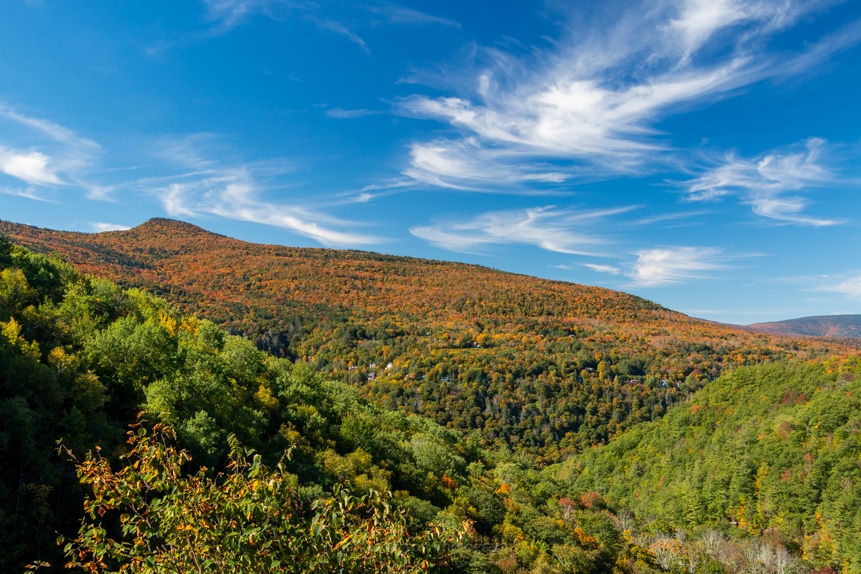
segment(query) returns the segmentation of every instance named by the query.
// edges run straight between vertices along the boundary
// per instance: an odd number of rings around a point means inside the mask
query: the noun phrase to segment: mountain
[[[617,514],[588,497],[582,505],[577,494],[510,450],[481,448],[475,434],[467,435],[404,411],[387,411],[360,399],[352,385],[327,379],[305,365],[265,354],[244,338],[229,335],[209,322],[177,311],[164,300],[134,289],[124,291],[108,281],[80,274],[63,261],[26,251],[0,238],[0,489],[0,572],[22,572],[28,564],[42,572],[263,572],[498,573],[656,574],[653,551],[626,536]]]
[[[638,422],[653,420],[724,371],[741,365],[852,352],[853,347],[845,343],[778,337],[695,319],[627,294],[604,289],[507,273],[478,266],[359,252],[252,244],[211,233],[187,223],[156,218],[130,230],[92,234],[54,231],[0,221],[0,233],[37,252],[61,254],[79,270],[162,295],[183,310],[211,320],[232,333],[246,335],[271,354],[301,360],[330,376],[356,386],[363,396],[384,407],[421,413],[450,428],[477,432],[482,442],[533,456],[539,464],[555,462],[592,445],[605,442]]]
[[[855,314],[845,315],[814,316],[782,321],[751,324],[746,327],[757,332],[790,336],[802,336],[840,338],[861,338],[861,315]]]
[[[561,486],[505,453],[482,449],[474,438],[404,411],[387,411],[361,400],[352,386],[327,379],[306,366],[266,354],[245,339],[222,332],[210,322],[179,313],[160,298],[75,272],[69,264],[15,247],[0,238],[0,572],[22,572],[36,561],[40,572],[188,572],[456,572],[520,572],[556,565],[554,572],[576,559],[579,572],[597,574],[630,554],[643,555],[632,543],[622,543],[613,515],[601,509],[547,507],[547,500],[565,494]],[[530,536],[529,553],[522,550],[524,536]]]
[[[196,317],[181,313],[162,299],[81,274],[66,263],[14,247],[0,235],[0,473],[0,571],[21,571],[24,564],[48,559],[58,573],[66,561],[97,572],[118,565],[171,562],[177,570],[199,569],[195,559],[228,571],[333,571],[362,562],[358,571],[557,572],[653,574],[657,572],[793,572],[857,574],[861,569],[859,399],[861,366],[857,349],[818,342],[810,347],[775,338],[740,338],[733,342],[754,365],[730,369],[695,392],[693,383],[611,374],[620,364],[670,366],[681,354],[663,357],[647,348],[622,356],[620,343],[593,370],[567,375],[576,391],[553,400],[554,369],[581,354],[533,352],[528,361],[544,358],[546,363],[506,385],[483,387],[490,403],[522,399],[535,412],[553,417],[568,405],[598,405],[579,426],[606,430],[619,415],[654,396],[675,404],[653,422],[636,422],[603,447],[584,449],[560,464],[547,465],[551,446],[513,448],[535,433],[541,418],[503,427],[505,418],[463,433],[401,409],[388,410],[360,398],[359,391],[384,404],[374,385],[393,390],[397,379],[383,367],[378,381],[335,382],[305,364],[274,357]],[[458,348],[451,365],[466,369],[477,350],[492,351],[487,368],[518,369],[517,355],[500,346]],[[468,370],[465,378],[423,379],[421,385],[447,387],[458,398],[449,406],[462,409],[483,390]],[[724,357],[699,342],[686,348],[700,360]],[[79,458],[57,455],[57,440]],[[55,544],[57,531],[65,536],[65,552]],[[418,339],[405,338],[406,349],[418,349]],[[509,326],[524,337],[527,322]],[[604,332],[626,333],[612,324]],[[134,423],[127,441],[121,431]],[[493,432],[505,440],[488,441]]]

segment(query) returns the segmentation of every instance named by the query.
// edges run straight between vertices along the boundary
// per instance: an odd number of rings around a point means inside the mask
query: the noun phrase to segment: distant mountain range
[[[777,335],[840,338],[861,338],[861,314],[849,314],[844,315],[812,316],[782,321],[758,323],[746,326],[753,331]]]

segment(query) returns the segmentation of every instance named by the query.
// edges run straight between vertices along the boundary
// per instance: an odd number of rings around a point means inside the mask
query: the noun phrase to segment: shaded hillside
[[[719,379],[671,411],[661,421],[640,425],[609,444],[564,462],[557,475],[578,490],[596,490],[611,504],[633,509],[639,517],[650,516],[669,531],[706,525],[736,535],[763,535],[777,548],[788,548],[819,568],[828,565],[846,574],[861,573],[861,395],[861,366],[857,357],[845,362],[833,361],[805,366],[778,364],[739,369]],[[725,567],[736,558],[716,548],[722,537],[711,536],[712,556],[722,555]]]
[[[363,252],[251,244],[210,233],[192,225],[157,218],[131,230],[93,234],[50,231],[12,223],[0,223],[0,232],[35,251],[60,253],[80,270],[112,279],[125,287],[143,287],[235,333],[247,335],[272,354],[301,359],[326,373],[359,386],[363,395],[388,408],[403,408],[428,415],[448,427],[479,430],[483,441],[530,453],[549,463],[615,435],[637,422],[658,418],[671,406],[728,368],[788,357],[808,358],[849,349],[836,343],[778,338],[693,319],[633,296],[600,288],[538,279],[470,265],[388,256]]]
[[[853,314],[851,315],[840,315],[814,316],[782,321],[752,324],[747,326],[751,330],[764,333],[789,336],[803,336],[841,338],[861,338],[861,315]]]

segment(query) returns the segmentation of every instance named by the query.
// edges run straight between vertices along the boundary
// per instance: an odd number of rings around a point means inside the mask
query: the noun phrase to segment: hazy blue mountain
[[[844,315],[814,316],[775,322],[759,323],[748,325],[749,329],[759,332],[784,335],[798,335],[820,337],[849,338],[861,338],[861,314],[848,314]]]

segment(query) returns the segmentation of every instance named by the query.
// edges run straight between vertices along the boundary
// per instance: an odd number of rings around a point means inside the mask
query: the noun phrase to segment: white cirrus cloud
[[[374,115],[382,114],[383,112],[378,110],[360,109],[345,109],[336,107],[328,110],[326,112],[327,117],[338,119],[352,119]]]
[[[433,24],[459,28],[462,26],[458,22],[388,2],[382,2],[378,4],[368,4],[363,8],[372,13],[384,16],[389,23],[396,24],[415,24],[420,25]]]
[[[726,268],[727,259],[720,248],[683,246],[685,247],[659,248],[636,251],[637,260],[633,264],[628,276],[632,280],[634,285],[640,287],[654,287],[670,285],[707,277],[710,272]]]
[[[574,178],[585,166],[605,174],[640,173],[654,169],[672,156],[671,135],[657,132],[658,121],[681,110],[730,95],[736,89],[778,74],[792,74],[809,68],[836,51],[859,42],[861,28],[829,36],[791,52],[770,50],[770,39],[825,3],[781,0],[670,0],[662,2],[646,2],[608,5],[602,16],[573,29],[553,49],[518,59],[495,49],[478,50],[486,65],[449,83],[460,94],[438,97],[415,95],[399,100],[395,109],[403,115],[446,122],[460,135],[410,144],[410,162],[404,173],[431,185],[469,189],[500,174],[500,181],[532,173],[524,164],[552,161],[558,180]],[[422,79],[432,84],[433,76],[425,74]]]
[[[95,232],[120,231],[131,229],[131,227],[126,225],[104,222],[90,222],[90,228]]]
[[[281,0],[205,0],[208,18],[218,23],[215,33],[224,33],[244,23],[253,16],[260,13],[267,14],[274,8],[278,6],[285,6],[289,4]]]
[[[6,174],[32,185],[45,186],[61,185],[64,183],[58,176],[54,168],[49,165],[50,158],[37,150],[15,150],[0,146],[0,171]]]
[[[90,139],[79,136],[69,129],[51,121],[26,114],[0,103],[0,124],[5,124],[0,136],[0,171],[32,186],[51,188],[75,184],[81,186],[95,197],[98,193],[89,176],[102,150],[100,146]],[[16,141],[12,146],[5,145],[3,139]]]
[[[15,196],[38,201],[49,202],[54,202],[52,200],[39,193],[39,191],[36,187],[30,186],[23,188],[19,188],[3,186],[0,186],[0,193],[7,195]]]
[[[0,105],[0,118],[6,119],[27,127],[46,136],[56,142],[61,143],[81,153],[98,153],[102,148],[94,141],[77,135],[70,129],[45,119],[29,116],[1,103]]]
[[[461,252],[476,252],[488,246],[504,244],[523,244],[536,246],[544,250],[561,253],[583,255],[593,255],[596,248],[607,243],[594,229],[598,223],[611,216],[628,211],[633,208],[586,211],[558,209],[551,206],[527,209],[489,212],[465,221],[448,221],[426,226],[416,226],[409,229],[412,234],[446,250]]]
[[[545,194],[558,193],[556,184],[564,182],[575,174],[583,181],[596,177],[596,171],[583,166],[561,170],[557,166],[541,161],[512,161],[510,155],[503,150],[482,148],[473,137],[461,141],[436,140],[422,143],[413,143],[410,150],[411,162],[409,167],[404,170],[403,174],[415,181],[439,187],[477,192],[496,193],[501,191],[518,194]]]
[[[361,48],[365,53],[370,55],[371,52],[364,39],[355,32],[348,24],[332,19],[321,18],[314,16],[309,19],[316,24],[322,30],[329,31],[343,36]]]
[[[194,134],[179,138],[162,138],[158,156],[186,169],[182,173],[138,180],[138,186],[158,199],[169,216],[199,218],[197,217],[214,216],[263,224],[281,228],[312,239],[326,246],[354,247],[380,243],[380,237],[351,230],[358,224],[330,216],[316,209],[296,203],[288,204],[266,200],[263,196],[268,189],[285,189],[284,177],[292,171],[291,163],[281,160],[261,161],[225,167],[218,161],[210,159],[206,147],[218,145],[217,138],[211,134]]]
[[[835,184],[837,178],[820,164],[820,158],[825,142],[818,138],[810,138],[803,145],[788,149],[772,151],[757,158],[747,160],[731,154],[723,158],[721,165],[692,180],[683,183],[688,201],[707,201],[730,195],[736,195],[758,215],[778,221],[816,226],[827,226],[843,223],[841,219],[813,217],[805,214],[810,200],[796,194]]]
[[[295,15],[313,24],[321,30],[332,32],[343,36],[360,47],[367,53],[371,53],[364,39],[358,34],[357,29],[370,29],[382,23],[394,25],[440,25],[460,28],[460,23],[451,20],[388,2],[343,3],[322,1],[296,0],[205,0],[206,16],[215,25],[203,37],[225,34],[236,27],[244,24],[255,16],[260,15],[276,20],[282,20]]]
[[[316,2],[291,1],[287,0],[205,0],[207,18],[215,25],[200,37],[204,38],[225,34],[259,15],[275,20],[282,20],[294,14],[314,24],[317,28],[341,35],[357,45],[366,53],[370,53],[365,41],[346,23],[328,16],[330,11]]]
[[[175,180],[154,190],[168,215],[176,217],[198,217],[209,215],[275,226],[311,238],[326,246],[357,246],[377,243],[381,240],[377,236],[343,230],[356,225],[295,205],[285,205],[260,199],[261,190],[253,175],[253,167],[244,166],[240,168],[215,170],[205,175],[180,176],[165,178]]]
[[[366,185],[359,189],[342,193],[339,198],[335,203],[340,204],[346,204],[367,203],[378,198],[394,195],[406,192],[418,188],[417,184],[414,180],[406,178],[398,178]]]
[[[682,0],[676,15],[663,30],[669,33],[667,50],[678,50],[683,62],[689,60],[691,56],[701,49],[719,33],[737,28],[737,41],[746,42],[760,35],[776,32],[790,26],[804,14],[831,3],[827,0],[818,2],[803,2],[760,0]],[[745,24],[754,26],[744,28]]]
[[[604,264],[590,264],[586,263],[582,265],[596,272],[613,275],[619,275],[622,271],[622,269],[618,267]]]
[[[836,293],[855,298],[861,298],[861,274],[841,278],[838,282],[822,286],[817,290]]]

